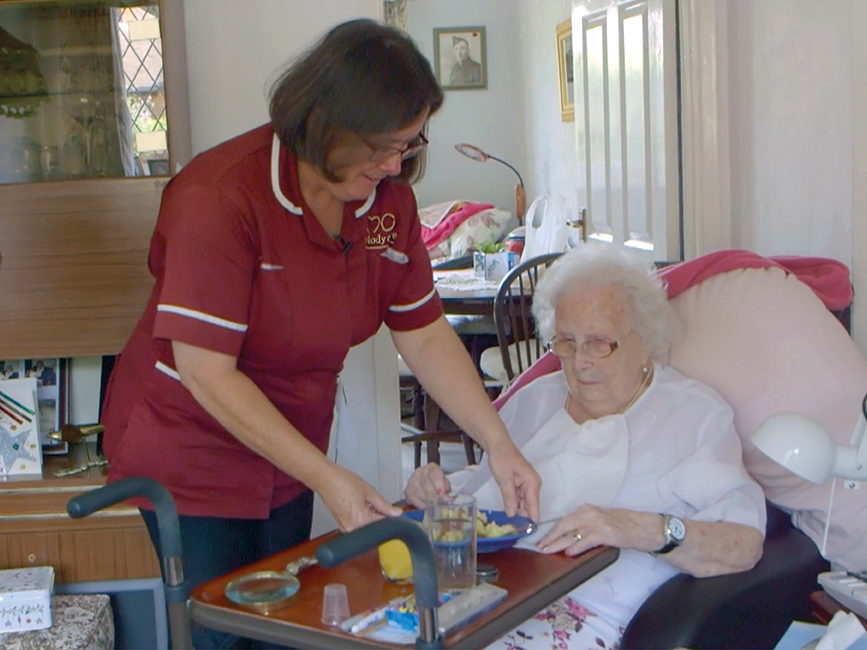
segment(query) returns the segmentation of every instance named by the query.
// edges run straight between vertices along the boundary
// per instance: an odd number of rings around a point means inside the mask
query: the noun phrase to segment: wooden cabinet
[[[13,53],[0,51],[0,358],[67,357],[118,353],[143,310],[153,283],[145,262],[162,192],[171,171],[186,163],[191,155],[182,0],[5,0],[0,3],[0,39]]]
[[[160,577],[159,562],[144,523],[136,508],[122,503],[79,520],[72,520],[66,513],[66,502],[76,495],[104,484],[104,477],[99,469],[92,469],[83,477],[55,478],[52,473],[75,462],[75,457],[50,457],[46,462],[42,479],[12,480],[0,483],[0,569],[48,565],[55,567],[57,583],[101,581]]]
[[[45,358],[118,354],[143,310],[153,283],[147,268],[147,255],[163,189],[172,173],[191,158],[182,0],[1,0],[0,5],[0,359]],[[67,499],[105,482],[98,469],[79,477],[56,479],[52,472],[70,459],[47,458],[42,479],[0,481],[0,568],[48,564],[56,568],[58,583],[160,576],[159,565],[138,510],[122,505],[77,521],[66,516]]]

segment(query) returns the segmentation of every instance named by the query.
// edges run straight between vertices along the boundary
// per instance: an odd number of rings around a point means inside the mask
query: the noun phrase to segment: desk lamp
[[[795,474],[809,481],[820,484],[835,476],[856,481],[867,480],[867,439],[865,432],[867,425],[867,395],[862,402],[862,414],[857,421],[849,447],[838,447],[823,427],[816,421],[804,415],[790,413],[774,415],[766,420],[752,437],[752,441],[760,451],[776,462]]]
[[[515,215],[519,224],[523,224],[523,219],[526,208],[526,197],[523,180],[520,174],[514,166],[503,160],[487,153],[476,146],[465,143],[460,143],[455,145],[455,149],[462,154],[473,160],[480,162],[485,162],[489,160],[494,160],[508,167],[517,175],[519,182],[515,187],[516,210]]]
[[[867,428],[867,394],[860,405],[862,413],[857,421],[849,447],[838,447],[822,425],[803,414],[787,413],[771,416],[759,428],[752,437],[753,444],[771,459],[798,476],[817,484],[823,484],[833,477],[839,477],[855,482],[867,479],[867,438],[864,433]],[[832,481],[821,549],[822,556],[826,555],[827,542],[836,481]]]

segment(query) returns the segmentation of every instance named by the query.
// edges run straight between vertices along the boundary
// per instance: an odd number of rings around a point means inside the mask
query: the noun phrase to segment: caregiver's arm
[[[392,338],[403,359],[430,395],[458,426],[480,444],[488,455],[492,474],[501,490],[506,511],[511,515],[518,511],[538,521],[540,478],[534,469],[523,457],[509,436],[505,426],[493,407],[476,370],[462,343],[443,316],[432,323],[419,329],[404,331],[392,331]]]
[[[576,555],[596,546],[603,545],[649,552],[657,551],[665,545],[666,539],[663,531],[664,515],[621,509],[606,509],[584,504],[575,511],[563,517],[538,545],[546,553],[565,551],[567,555]],[[677,568],[696,577],[706,577],[742,571],[752,568],[761,557],[764,537],[759,530],[745,525],[723,522],[702,522],[684,519],[686,534],[682,544],[668,553],[660,556]],[[576,532],[580,534],[580,539],[576,539]]]
[[[237,369],[237,358],[173,340],[172,345],[176,367],[184,387],[188,389],[199,404],[231,434],[247,447],[318,493],[342,530],[349,531],[385,516],[397,516],[401,512],[382,498],[372,486],[358,476],[332,462],[309,441],[282,415],[268,398],[247,376]]]

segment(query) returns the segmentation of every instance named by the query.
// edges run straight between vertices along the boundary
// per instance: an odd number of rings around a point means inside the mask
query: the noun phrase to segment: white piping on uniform
[[[372,205],[376,197],[377,191],[375,186],[373,190],[363,205],[358,208],[355,212],[356,219],[360,218],[368,212]]]
[[[284,269],[283,265],[279,265],[267,263],[261,263],[260,268],[267,271],[272,270],[282,270]]]
[[[294,214],[300,215],[304,212],[300,207],[291,202],[282,192],[280,185],[279,163],[280,155],[280,142],[278,137],[275,133],[272,140],[271,159],[271,178],[272,190],[277,200],[285,209]]]
[[[221,318],[199,311],[175,305],[159,304],[157,310],[161,312],[173,313],[179,315],[189,317],[204,322],[240,332],[245,332],[248,328],[247,324],[238,323]]]
[[[436,293],[436,289],[432,289],[430,293],[425,296],[421,299],[407,305],[393,305],[389,307],[389,311],[396,312],[406,312],[411,311],[421,306],[431,300]]]
[[[157,361],[155,364],[156,369],[173,378],[176,380],[181,381],[181,378],[178,372],[167,365],[160,361]]]
[[[393,248],[389,247],[384,250],[381,254],[381,258],[382,257],[396,263],[404,265],[408,263],[409,259],[407,255],[403,252],[397,250]]]

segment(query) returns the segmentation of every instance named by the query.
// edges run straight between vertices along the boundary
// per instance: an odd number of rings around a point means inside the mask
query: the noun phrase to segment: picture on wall
[[[63,444],[48,438],[48,432],[59,431],[61,427],[60,398],[60,360],[55,357],[45,359],[9,360],[0,360],[0,380],[7,379],[35,378],[37,386],[37,409],[39,418],[38,427],[40,444],[44,447],[59,446]]]
[[[487,88],[487,69],[485,27],[455,27],[451,28],[434,28],[434,66],[437,79],[444,90],[466,90]]]
[[[560,106],[561,118],[562,122],[574,122],[574,103],[575,93],[574,84],[573,51],[571,28],[571,20],[566,20],[557,25],[556,34]]]

